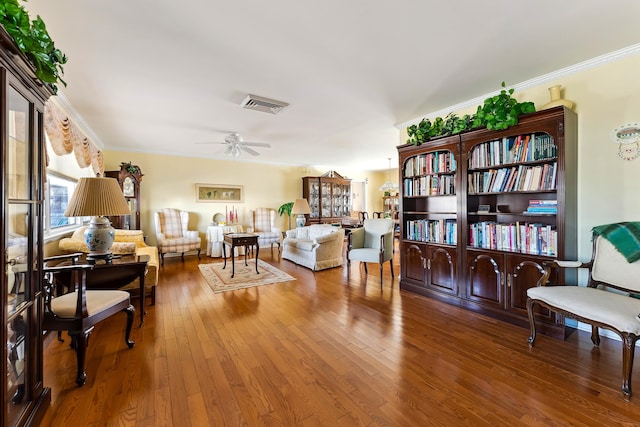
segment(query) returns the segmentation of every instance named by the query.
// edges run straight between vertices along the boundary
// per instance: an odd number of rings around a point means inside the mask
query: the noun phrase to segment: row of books
[[[508,224],[504,224],[488,222],[480,222],[469,225],[469,246],[480,248],[524,253],[537,255],[556,256],[557,252],[557,231],[548,225],[536,223],[523,223],[517,222]]]
[[[454,155],[448,151],[439,151],[430,153],[417,155],[406,160],[404,167],[404,177],[411,177],[439,173],[448,173],[456,170],[456,161]]]
[[[410,220],[406,222],[407,238],[409,240],[425,242],[450,244],[455,246],[457,243],[457,231],[456,220],[452,219],[441,219],[437,220]]]
[[[549,164],[530,166],[524,165],[514,166],[510,168],[491,169],[487,171],[482,171],[474,172],[468,175],[468,193],[485,193],[527,191],[556,190],[557,185],[556,181],[557,169],[557,161]]]
[[[529,201],[529,204],[526,211],[522,213],[535,215],[536,214],[557,214],[558,209],[558,205],[557,200],[538,200],[534,199]]]
[[[431,175],[412,178],[407,178],[403,180],[404,197],[419,196],[444,195],[455,195],[455,177],[452,175]]]
[[[486,142],[475,146],[469,159],[469,168],[482,168],[522,162],[534,161],[557,158],[557,149],[552,137],[544,133],[538,133],[536,134],[520,135],[512,137],[505,137],[499,140]]]

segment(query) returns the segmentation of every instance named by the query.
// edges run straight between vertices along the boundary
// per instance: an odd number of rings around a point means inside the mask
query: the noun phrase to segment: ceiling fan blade
[[[245,145],[240,145],[240,148],[246,152],[254,156],[258,156],[260,153],[250,148],[249,148]]]
[[[262,147],[267,148],[271,148],[271,146],[269,143],[253,142],[242,142],[239,144],[245,146]]]
[[[204,141],[200,142],[194,142],[194,144],[228,144],[227,142],[209,141]]]

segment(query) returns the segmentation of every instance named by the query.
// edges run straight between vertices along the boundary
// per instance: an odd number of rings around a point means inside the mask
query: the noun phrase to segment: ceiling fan
[[[225,142],[203,142],[206,144],[211,143],[228,145],[225,151],[225,154],[231,157],[239,157],[242,150],[254,156],[258,156],[260,153],[249,147],[258,147],[269,148],[272,146],[268,143],[252,142],[245,142],[238,132],[234,132],[225,136]]]

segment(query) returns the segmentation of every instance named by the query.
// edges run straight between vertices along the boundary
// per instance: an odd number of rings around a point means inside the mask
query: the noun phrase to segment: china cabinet
[[[308,224],[329,223],[351,223],[351,180],[343,177],[335,171],[330,171],[319,177],[303,177],[303,198],[307,199],[310,208],[310,212],[308,220]]]
[[[41,323],[43,308],[42,278],[39,272],[42,266],[43,250],[43,213],[45,162],[45,152],[43,122],[44,103],[52,94],[48,87],[42,84],[6,32],[0,26],[0,76],[1,144],[2,192],[0,240],[4,271],[0,278],[0,300],[2,304],[2,369],[3,386],[0,391],[2,426],[37,425],[50,400],[50,390],[43,385],[43,347]]]
[[[574,112],[561,106],[522,116],[518,125],[501,131],[481,129],[430,141],[420,146],[405,145],[398,147],[402,177],[401,198],[401,288],[413,291],[527,327],[526,292],[542,275],[544,261],[559,259],[575,259],[577,255],[577,118]],[[544,333],[563,339],[568,332],[563,318],[539,308],[536,314]],[[553,277],[553,283],[576,284],[576,276]]]
[[[114,228],[122,229],[141,230],[140,217],[140,186],[143,175],[139,167],[130,163],[122,163],[120,170],[114,171],[105,171],[105,176],[117,179],[123,192],[126,201],[131,211],[131,215],[109,217]]]
[[[382,197],[383,207],[383,211],[384,217],[396,219],[399,209],[399,195],[391,195]]]

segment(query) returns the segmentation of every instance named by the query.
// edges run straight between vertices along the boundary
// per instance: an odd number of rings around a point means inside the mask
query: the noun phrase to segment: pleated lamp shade
[[[296,219],[296,223],[298,227],[304,226],[306,222],[305,214],[310,214],[310,208],[306,199],[300,198],[295,200],[292,208],[291,213],[297,215]]]
[[[130,215],[131,213],[118,182],[115,178],[96,177],[80,178],[64,215],[68,217],[91,216],[90,222],[84,233],[85,242],[89,252],[87,259],[91,260],[102,259],[109,259],[111,255],[110,249],[114,240],[115,232],[107,216],[113,216]]]
[[[67,217],[94,216],[110,216],[129,215],[131,212],[125,200],[121,189],[118,182],[115,178],[97,177],[86,177],[80,179],[64,214]]]

